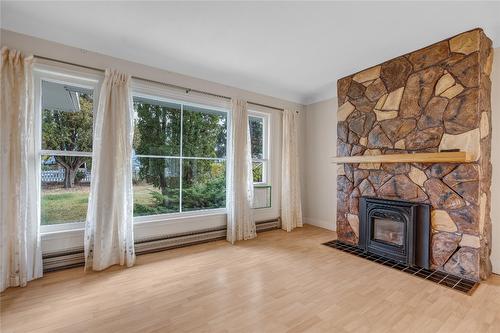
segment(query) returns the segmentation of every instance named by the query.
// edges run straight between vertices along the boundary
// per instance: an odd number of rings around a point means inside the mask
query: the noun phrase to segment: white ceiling
[[[23,2],[1,1],[1,27],[10,30],[164,69],[225,84],[305,104],[335,96],[335,82],[339,78],[359,70],[475,27],[482,27],[498,47],[500,42],[500,3],[466,2],[419,3],[407,2],[303,2],[299,3],[275,2],[201,2],[72,2]]]

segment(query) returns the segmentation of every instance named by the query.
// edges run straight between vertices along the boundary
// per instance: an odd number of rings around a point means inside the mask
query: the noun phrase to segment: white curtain
[[[229,145],[227,155],[227,196],[226,200],[227,204],[227,240],[232,243],[238,240],[248,240],[256,237],[256,229],[252,211],[253,191],[253,183],[250,138],[248,119],[247,102],[240,100],[233,100],[232,105],[232,113],[230,118]]]
[[[133,206],[131,161],[133,132],[133,116],[132,101],[130,91],[130,76],[119,72],[106,70],[105,76],[99,97],[98,109],[95,118],[91,180],[91,186],[85,231],[85,270],[102,270],[114,264],[125,265],[129,267],[134,264],[135,258],[133,228]]]
[[[0,291],[16,286],[26,286],[27,282],[42,276],[42,267],[41,248],[39,230],[39,208],[38,203],[39,181],[33,131],[34,125],[32,63],[33,57],[25,57],[19,52],[5,48],[1,49],[0,112],[0,189],[1,193],[0,206],[0,259]]]
[[[281,218],[282,228],[288,232],[292,231],[294,228],[303,226],[302,218],[301,197],[298,151],[298,113],[288,110],[284,110],[283,117],[283,134],[282,157],[282,171]]]

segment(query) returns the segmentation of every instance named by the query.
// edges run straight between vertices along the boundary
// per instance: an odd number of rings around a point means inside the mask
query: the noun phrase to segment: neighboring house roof
[[[42,81],[42,109],[57,110],[67,112],[76,112],[80,111],[80,105],[79,96],[82,94],[92,94],[92,90],[57,83],[48,81]]]

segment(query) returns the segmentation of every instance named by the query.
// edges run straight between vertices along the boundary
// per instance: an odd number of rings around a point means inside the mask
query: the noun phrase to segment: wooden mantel
[[[339,157],[334,157],[333,162],[338,164],[347,163],[461,163],[474,162],[475,160],[474,156],[467,152],[438,152],[436,153],[416,153],[396,154],[374,155],[353,156]]]

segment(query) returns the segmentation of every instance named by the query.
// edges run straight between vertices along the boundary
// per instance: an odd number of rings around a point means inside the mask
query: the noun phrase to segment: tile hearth
[[[439,271],[429,270],[422,268],[405,266],[391,259],[388,259],[375,254],[366,253],[361,249],[356,246],[344,243],[338,240],[334,240],[322,244],[342,251],[383,265],[435,283],[452,289],[471,296],[479,284],[478,282],[459,277]]]

